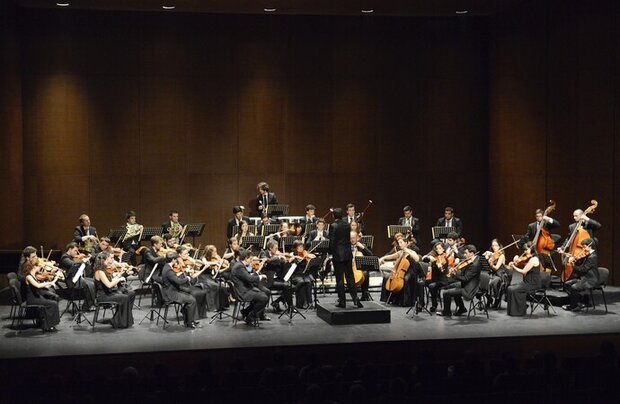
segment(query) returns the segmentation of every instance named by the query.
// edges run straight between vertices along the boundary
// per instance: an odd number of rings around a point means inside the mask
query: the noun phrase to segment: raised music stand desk
[[[162,234],[162,228],[158,226],[159,227],[144,227],[140,241],[151,240],[149,239],[153,236],[161,236]]]
[[[387,226],[388,238],[392,239],[393,238],[395,234],[400,233],[404,235],[406,235],[412,229],[411,226],[407,225],[389,225]]]
[[[252,251],[255,252],[260,252],[260,250],[266,248],[264,247],[265,241],[265,237],[263,236],[245,236],[242,240],[241,246],[244,248],[252,247]]]
[[[184,237],[184,239],[188,237],[192,237],[192,245],[195,245],[195,238],[201,236],[205,227],[205,223],[194,223],[190,224],[187,224],[187,228],[186,233]]]
[[[271,205],[267,205],[267,207],[266,212],[269,217],[275,217],[284,216],[288,215],[289,207],[289,205],[283,204],[273,204]]]

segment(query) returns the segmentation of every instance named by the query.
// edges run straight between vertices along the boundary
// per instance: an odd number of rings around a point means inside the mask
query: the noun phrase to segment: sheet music
[[[72,281],[75,285],[78,281],[82,276],[84,272],[85,266],[86,268],[86,263],[83,262],[80,266],[76,272],[76,273],[72,279]]]
[[[150,283],[150,281],[155,271],[158,266],[158,263],[156,263],[153,268],[151,272],[145,281],[145,283]]]
[[[283,281],[288,282],[289,280],[292,276],[295,271],[296,267],[297,267],[297,263],[293,263],[290,268],[288,272],[286,274]]]

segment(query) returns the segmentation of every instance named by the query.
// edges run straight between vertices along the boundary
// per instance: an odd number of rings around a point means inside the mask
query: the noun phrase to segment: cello
[[[544,218],[538,229],[533,241],[533,245],[536,250],[539,254],[543,254],[550,255],[553,250],[554,250],[555,244],[548,230],[544,228],[545,222]],[[550,200],[550,205],[544,210],[543,217],[548,215],[555,210],[556,204],[554,200]]]
[[[410,262],[407,258],[408,254],[404,249],[400,254],[389,277],[386,281],[385,287],[387,291],[393,293],[397,293],[401,291],[404,287],[405,281],[405,276],[408,271],[410,266]]]
[[[567,242],[565,245],[569,248],[568,254],[563,254],[562,261],[564,265],[564,270],[561,276],[561,281],[564,282],[570,279],[572,275],[574,267],[574,263],[571,263],[568,258],[571,256],[576,257],[582,256],[585,251],[581,243],[581,241],[587,238],[591,238],[589,232],[583,228],[584,221],[583,217],[595,211],[598,205],[597,200],[591,200],[591,205],[583,212],[582,217],[576,225]]]
[[[365,276],[363,271],[358,269],[356,263],[355,257],[359,256],[363,256],[363,253],[359,251],[356,248],[356,251],[353,257],[352,262],[352,271],[354,276],[355,286],[355,287],[359,287],[363,284],[365,280]]]

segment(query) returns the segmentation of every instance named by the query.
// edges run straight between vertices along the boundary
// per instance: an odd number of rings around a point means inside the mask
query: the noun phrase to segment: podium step
[[[354,307],[352,302],[349,301],[346,308],[342,308],[336,307],[334,303],[321,303],[317,304],[317,316],[332,325],[361,324],[391,323],[391,310],[380,304],[373,301],[368,301],[362,302],[364,308],[358,308]]]

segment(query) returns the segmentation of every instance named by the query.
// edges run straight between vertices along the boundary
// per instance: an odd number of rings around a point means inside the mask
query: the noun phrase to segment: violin
[[[266,258],[260,259],[257,257],[253,257],[252,262],[252,268],[256,273],[260,273],[264,265],[267,260]]]
[[[529,260],[533,255],[530,250],[531,249],[528,249],[520,256],[515,259],[511,264],[516,267],[522,269],[523,269]]]
[[[449,269],[448,275],[446,276],[450,277],[454,276],[455,273],[463,269],[469,265],[472,264],[476,257],[476,255],[462,261],[454,267]]]
[[[73,256],[73,261],[77,263],[78,262],[80,262],[90,260],[91,256],[82,253],[78,253],[74,258]]]
[[[165,248],[163,247],[158,250],[160,251],[157,251],[157,256],[166,256],[167,253],[173,249],[169,248]]]

